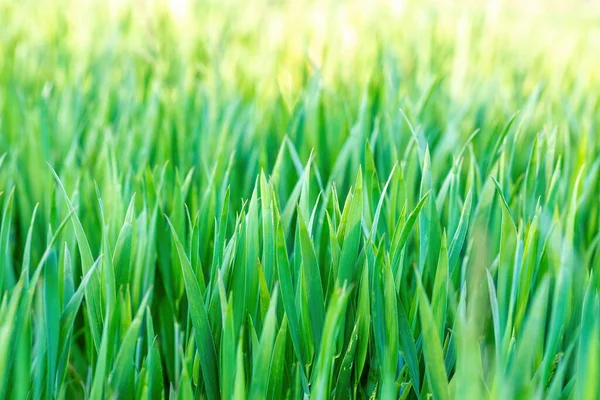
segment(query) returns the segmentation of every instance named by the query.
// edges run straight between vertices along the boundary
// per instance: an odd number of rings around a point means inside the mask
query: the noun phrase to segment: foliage
[[[457,9],[409,5],[397,12],[388,3],[202,2],[179,14],[161,3],[132,5],[92,2],[0,2],[0,235],[0,398],[345,398],[597,398],[600,361],[600,191],[599,80],[597,47],[599,32],[592,15],[532,16],[513,10]]]

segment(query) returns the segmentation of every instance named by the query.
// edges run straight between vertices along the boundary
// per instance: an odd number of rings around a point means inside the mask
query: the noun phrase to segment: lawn
[[[15,399],[283,399],[452,399],[597,399],[600,391],[600,10],[591,1],[569,8],[476,2],[460,5],[391,0],[313,1],[252,0],[150,1],[0,0],[0,398]]]

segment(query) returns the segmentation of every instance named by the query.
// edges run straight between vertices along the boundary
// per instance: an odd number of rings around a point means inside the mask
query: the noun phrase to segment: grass
[[[494,9],[407,5],[399,11],[391,3],[203,2],[182,12],[156,4],[0,0],[0,208],[0,398],[208,398],[403,398],[503,398],[595,399],[600,391],[600,133],[600,76],[597,71],[598,15],[594,10],[556,14],[511,8]]]

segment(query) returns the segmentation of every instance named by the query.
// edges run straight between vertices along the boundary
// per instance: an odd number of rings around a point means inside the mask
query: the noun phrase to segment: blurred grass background
[[[579,135],[589,134],[595,120],[575,121],[568,116],[584,108],[595,109],[597,102],[600,19],[596,2],[529,2],[525,5],[497,2],[312,1],[142,1],[78,2],[66,0],[2,1],[0,17],[1,121],[0,151],[23,152],[15,169],[25,180],[44,173],[46,160],[61,170],[64,163],[75,168],[85,161],[92,169],[101,143],[108,142],[118,151],[117,163],[138,172],[141,167],[170,161],[183,170],[199,163],[208,168],[223,154],[234,150],[251,177],[262,167],[272,166],[282,136],[289,135],[304,160],[313,148],[325,145],[317,159],[326,177],[328,165],[338,155],[364,102],[378,115],[383,129],[403,129],[397,109],[424,100],[423,95],[433,91],[436,100],[423,116],[427,139],[441,160],[477,127],[483,132],[533,102],[527,129],[533,134],[551,122],[587,124]],[[308,91],[321,90],[326,108],[322,130],[298,129],[293,125]],[[26,216],[45,191],[42,186],[27,193],[30,204]],[[223,134],[223,129],[231,129],[226,117],[234,115],[238,134]],[[231,197],[249,196],[250,186],[240,185],[246,190]],[[407,136],[399,134],[396,143],[406,145]]]

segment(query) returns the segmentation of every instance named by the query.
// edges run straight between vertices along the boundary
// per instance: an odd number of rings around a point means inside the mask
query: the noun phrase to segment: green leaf
[[[302,257],[302,269],[308,297],[310,325],[315,348],[320,348],[322,331],[325,318],[325,303],[319,267],[313,245],[309,237],[305,223],[302,216],[298,212],[299,231]]]
[[[448,252],[449,256],[448,257],[449,270],[451,274],[458,262],[458,259],[463,246],[469,225],[470,213],[471,213],[472,191],[469,190],[467,197],[463,206],[458,226],[451,243]]]
[[[354,263],[358,253],[361,235],[361,226],[363,207],[362,180],[362,174],[360,168],[358,174],[356,181],[350,204],[345,206],[344,211],[349,207],[348,219],[345,227],[344,236],[340,258],[340,262],[337,277],[337,286],[342,287],[345,283],[350,284],[355,278]]]
[[[261,335],[258,349],[257,350],[257,355],[254,359],[252,370],[252,379],[250,389],[249,399],[258,399],[266,397],[268,386],[268,381],[270,374],[270,368],[276,331],[276,311],[278,286],[276,286],[272,295],[271,301]]]
[[[393,238],[390,252],[392,256],[392,266],[396,266],[399,264],[401,252],[420,213],[426,202],[430,192],[426,192],[421,199],[415,208],[408,217],[403,225],[397,225]]]
[[[444,337],[448,291],[449,264],[445,231],[442,236],[441,245],[432,294],[432,303],[431,305],[433,314],[440,333],[440,338]]]
[[[85,295],[88,306],[88,313],[90,320],[91,335],[95,345],[99,352],[101,337],[100,339],[101,326],[103,318],[100,280],[97,275],[92,275],[89,286],[86,290]],[[58,185],[61,190],[70,213],[72,213],[72,221],[79,249],[81,260],[82,270],[85,275],[90,269],[94,262],[88,239],[82,224],[77,216],[74,212],[74,208],[60,179],[54,169],[48,165]]]
[[[212,332],[208,318],[207,312],[197,279],[194,274],[190,262],[185,253],[185,251],[169,218],[165,216],[171,229],[173,239],[176,245],[183,276],[186,291],[188,298],[188,303],[189,311],[196,338],[196,343],[200,356],[203,378],[209,398],[214,399],[219,398],[219,393],[218,375],[215,346],[212,335]]]
[[[276,398],[280,396],[284,387],[286,355],[286,349],[288,330],[287,318],[285,316],[275,340],[271,362],[268,384],[268,394],[267,398]]]
[[[289,264],[282,223],[278,219],[277,228],[276,245],[277,263],[279,282],[281,289],[281,295],[283,302],[283,306],[286,313],[290,328],[290,334],[296,356],[303,366],[305,362],[301,344],[301,333],[300,326],[295,304],[294,295],[295,291],[292,282],[292,277]]]
[[[330,378],[334,351],[335,337],[341,328],[340,323],[340,319],[347,302],[349,293],[347,289],[337,289],[333,294],[329,303],[323,335],[322,345],[318,354],[313,379],[313,383],[310,396],[318,399],[330,397]]]
[[[351,373],[358,341],[358,330],[360,322],[360,317],[359,317],[352,331],[341,365],[339,370],[335,388],[335,399],[343,399],[351,397],[350,384]]]
[[[448,379],[444,365],[443,353],[441,340],[439,334],[439,330],[436,324],[434,315],[429,304],[425,290],[419,282],[419,312],[421,319],[423,339],[423,350],[424,354],[427,378],[429,384],[433,392],[433,396],[438,399],[449,399],[448,386]]]
[[[426,197],[422,212],[419,213],[419,268],[421,272],[423,272],[429,251],[431,228],[432,211],[434,204],[432,200]],[[423,199],[426,194],[430,192],[432,188],[432,175],[429,149],[427,146],[423,162],[421,183],[420,190],[420,195]]]
[[[15,188],[13,187],[4,204],[1,222],[0,225],[0,261],[2,262],[2,266],[0,269],[0,291],[4,292],[6,289],[11,289],[14,284],[15,277],[12,268],[12,261],[10,256],[9,237],[12,215],[12,208]]]
[[[111,375],[111,385],[119,396],[129,398],[133,397],[135,392],[134,387],[134,372],[132,366],[134,363],[134,355],[144,312],[149,301],[152,292],[150,290],[144,297],[134,318],[122,339],[121,343],[114,365]]]
[[[400,301],[398,303],[398,316],[399,338],[399,343],[400,349],[408,365],[408,369],[412,384],[415,390],[416,396],[420,398],[421,384],[420,380],[419,363],[417,356],[417,350],[416,346],[406,313]]]

